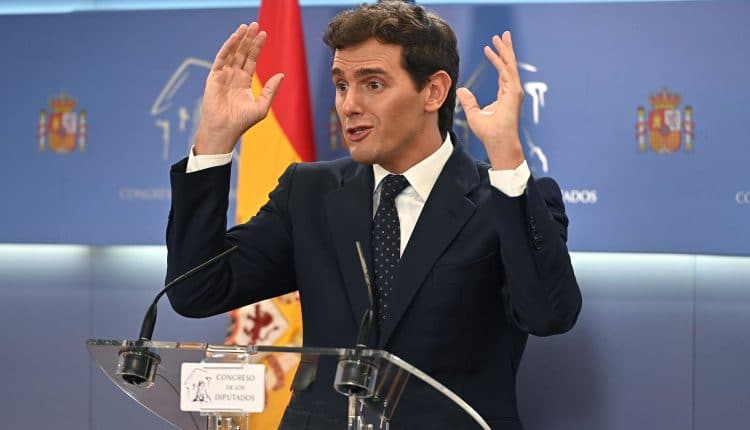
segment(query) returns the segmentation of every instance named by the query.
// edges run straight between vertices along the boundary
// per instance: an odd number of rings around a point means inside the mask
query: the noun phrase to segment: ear
[[[425,112],[437,112],[443,104],[453,83],[449,75],[444,70],[439,70],[428,77],[423,93],[425,97]]]

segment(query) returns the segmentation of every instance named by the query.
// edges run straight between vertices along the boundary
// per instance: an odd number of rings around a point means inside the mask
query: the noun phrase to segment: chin
[[[377,163],[376,161],[371,158],[367,157],[357,157],[353,155],[351,155],[351,159],[357,163],[359,164],[368,165],[372,165]]]
[[[351,159],[358,163],[370,165],[375,163],[376,161],[373,159],[372,154],[369,154],[362,148],[355,146],[349,146],[349,151]]]

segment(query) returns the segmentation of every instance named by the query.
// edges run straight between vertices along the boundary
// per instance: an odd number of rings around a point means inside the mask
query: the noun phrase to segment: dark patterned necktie
[[[383,180],[381,185],[379,206],[373,219],[372,232],[372,244],[375,280],[375,294],[377,301],[380,322],[389,317],[389,306],[388,301],[392,291],[392,282],[397,269],[400,257],[400,227],[398,214],[395,205],[395,199],[409,184],[406,178],[401,175],[388,175]]]

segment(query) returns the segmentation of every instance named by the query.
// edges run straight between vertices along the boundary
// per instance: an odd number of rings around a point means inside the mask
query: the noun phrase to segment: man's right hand
[[[202,102],[201,119],[196,133],[194,151],[195,155],[214,154],[224,154],[232,152],[238,140],[242,134],[266,116],[283,77],[280,72],[268,80],[257,99],[252,93],[251,87],[257,59],[261,51],[267,34],[259,29],[258,23],[254,22],[249,25],[242,24],[225,42],[216,56],[208,76]]]

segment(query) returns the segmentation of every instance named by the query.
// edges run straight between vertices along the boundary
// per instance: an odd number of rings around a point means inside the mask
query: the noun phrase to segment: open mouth
[[[347,134],[351,140],[357,141],[365,137],[370,131],[373,127],[365,126],[360,126],[356,127],[350,127],[346,129]]]

